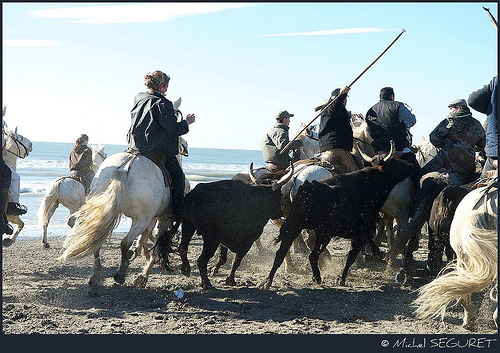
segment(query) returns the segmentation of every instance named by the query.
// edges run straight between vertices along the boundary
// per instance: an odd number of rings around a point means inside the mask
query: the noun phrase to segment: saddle
[[[128,148],[125,153],[129,154],[129,158],[125,159],[119,166],[118,164],[117,169],[121,168],[121,167],[125,166],[124,169],[128,175],[131,166],[133,162],[138,155],[142,156],[152,161],[161,171],[163,175],[164,184],[167,189],[172,184],[172,180],[170,175],[164,164],[164,160],[159,159],[161,158],[147,156],[139,152],[139,151]]]
[[[322,167],[326,169],[334,176],[345,173],[346,167],[339,163],[331,163],[326,161],[322,161],[317,157],[313,157],[306,159],[297,161],[293,163],[294,167],[295,175],[300,171],[306,167],[310,166],[315,165]],[[290,171],[290,167],[284,169],[274,170],[268,166],[265,169],[267,173],[263,173],[257,177],[257,183],[263,183],[270,182],[274,180],[278,180]]]

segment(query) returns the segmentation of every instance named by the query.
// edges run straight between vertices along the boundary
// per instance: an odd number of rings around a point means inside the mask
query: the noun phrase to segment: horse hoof
[[[401,270],[396,274],[395,279],[395,280],[398,285],[402,285],[405,284],[408,279],[408,277],[405,270]]]
[[[268,279],[267,280],[261,283],[258,287],[258,289],[263,290],[269,290],[270,287],[272,283],[273,282]]]
[[[43,243],[43,248],[50,248],[50,247],[49,243]]]
[[[8,247],[12,245],[13,243],[12,239],[10,238],[7,238],[3,239],[3,246]]]
[[[141,275],[140,275],[135,279],[134,283],[134,287],[138,289],[144,289],[147,283],[147,279],[145,276]]]
[[[115,282],[121,285],[124,284],[125,280],[125,276],[120,274],[115,274],[113,278],[114,278]]]
[[[236,280],[235,282],[234,278],[227,277],[225,281],[225,284],[231,286],[235,286],[236,284]]]

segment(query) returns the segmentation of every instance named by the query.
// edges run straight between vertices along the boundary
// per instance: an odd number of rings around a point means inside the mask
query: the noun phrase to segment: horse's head
[[[92,159],[93,163],[92,168],[94,173],[97,173],[97,171],[102,163],[107,157],[107,155],[104,151],[105,145],[100,145],[96,146],[90,146],[92,151]]]
[[[317,125],[309,126],[303,131],[305,124],[301,122],[300,129],[301,133],[297,139],[303,141],[303,146],[297,149],[299,159],[305,159],[313,157],[317,153],[319,152],[319,143],[317,129]]]
[[[438,151],[436,147],[427,139],[423,138],[421,142],[418,145],[418,152],[416,155],[417,160],[420,166],[422,167],[433,158],[437,155]]]
[[[2,146],[5,142],[5,146],[3,146],[3,150],[15,156],[20,158],[24,158],[28,156],[30,152],[32,152],[33,147],[31,141],[23,136],[17,133],[17,126],[14,131],[8,130],[7,126],[4,121],[3,130],[3,140]]]

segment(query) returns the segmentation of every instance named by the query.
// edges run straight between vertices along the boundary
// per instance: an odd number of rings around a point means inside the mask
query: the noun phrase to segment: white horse
[[[103,280],[99,251],[106,239],[118,225],[122,213],[132,219],[132,225],[126,236],[121,242],[121,262],[113,279],[120,284],[124,283],[127,270],[131,261],[140,250],[139,246],[145,248],[148,239],[154,239],[151,234],[157,221],[158,234],[172,226],[171,211],[171,200],[170,179],[166,178],[158,165],[144,156],[127,153],[118,153],[110,156],[102,163],[91,184],[91,190],[84,205],[73,215],[78,217],[75,226],[71,230],[64,244],[65,250],[59,260],[63,261],[94,254],[94,263],[93,270],[89,283],[92,293],[96,293]],[[144,287],[153,264],[153,257],[146,251],[146,264],[141,275],[135,280],[134,285],[140,288]],[[133,241],[140,236],[139,242]],[[190,189],[187,181],[186,190]]]
[[[23,159],[29,155],[33,148],[31,141],[23,136],[17,133],[17,126],[14,131],[8,130],[7,124],[3,120],[2,133],[2,138],[5,143],[5,146],[2,150],[2,158],[5,164],[15,172],[18,158]],[[3,245],[8,246],[12,245],[23,228],[24,224],[19,215],[7,215],[8,221],[16,225],[17,229],[11,238],[7,238],[3,239]],[[4,106],[3,114],[5,114],[5,108]],[[3,200],[3,202],[8,202],[8,200]]]
[[[383,216],[383,221],[387,234],[387,243],[389,250],[392,248],[396,238],[401,232],[403,228],[408,224],[410,213],[410,206],[414,197],[415,191],[409,177],[395,186],[381,209]],[[421,168],[434,157],[438,154],[436,147],[430,143],[429,139],[423,139],[418,145],[418,150],[416,158]],[[396,256],[395,252],[389,251],[387,260],[391,265],[394,261]],[[379,240],[384,228],[379,227],[377,237]],[[396,222],[396,233],[394,230],[394,219]]]
[[[437,155],[438,151],[438,149],[430,142],[428,138],[423,138],[417,147],[418,147],[418,152],[416,153],[416,157],[419,164],[422,167],[433,158]]]
[[[457,255],[457,260],[450,263],[441,271],[440,275],[431,282],[423,286],[418,290],[419,294],[418,298],[414,301],[417,317],[422,318],[444,316],[448,304],[455,300],[463,306],[464,310],[463,326],[470,330],[476,329],[476,321],[477,315],[476,310],[471,301],[471,294],[482,291],[492,284],[497,278],[498,250],[498,231],[497,227],[498,207],[498,197],[497,178],[493,184],[476,189],[467,194],[457,207],[450,229],[450,242]],[[493,316],[496,326],[497,308]]]
[[[42,228],[43,232],[42,239],[42,245],[46,248],[50,247],[47,237],[47,230],[49,222],[54,213],[60,204],[69,209],[70,215],[68,222],[69,227],[73,227],[75,222],[75,218],[73,214],[78,211],[85,201],[85,190],[83,184],[79,181],[73,178],[67,176],[56,179],[51,185],[41,203],[37,216],[39,224]],[[95,175],[102,162],[106,159],[107,155],[104,151],[105,145],[91,146],[92,154],[92,169]]]

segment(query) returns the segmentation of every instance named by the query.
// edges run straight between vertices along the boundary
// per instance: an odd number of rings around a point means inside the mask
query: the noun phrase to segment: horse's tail
[[[47,224],[48,224],[50,215],[52,215],[55,210],[59,205],[59,186],[61,182],[62,182],[64,178],[59,178],[54,181],[49,190],[46,194],[42,201],[36,217],[38,221],[38,225],[42,227]]]
[[[458,259],[448,265],[441,271],[442,275],[438,277],[431,282],[418,289],[419,295],[413,303],[416,308],[415,312],[419,318],[444,316],[448,304],[453,300],[457,300],[462,296],[482,291],[492,283],[497,276],[497,264],[498,260],[497,249],[497,243],[498,239],[497,230],[488,230],[488,216],[482,211],[472,211],[469,215],[465,216],[458,225],[457,229],[461,247],[457,251]],[[494,222],[496,224],[496,216]]]
[[[108,180],[100,190],[93,189],[93,196],[90,196],[80,210],[73,215],[79,218],[76,224],[70,232],[64,244],[65,250],[59,259],[63,261],[73,258],[80,258],[95,253],[102,245],[118,224],[121,211],[122,195],[126,186],[126,173],[121,169],[116,169]]]
[[[159,234],[156,240],[155,244],[152,249],[153,251],[153,255],[159,259],[160,268],[163,270],[171,270],[173,269],[170,263],[169,254],[175,251],[172,238],[176,233],[181,223],[182,222],[177,221],[170,229],[166,229]]]

